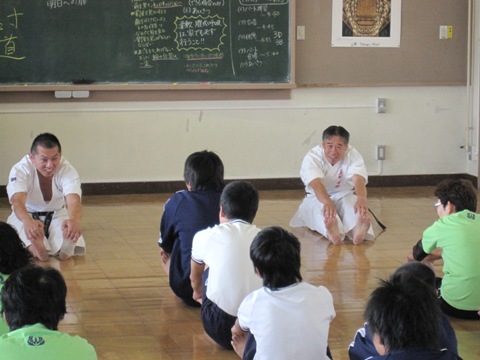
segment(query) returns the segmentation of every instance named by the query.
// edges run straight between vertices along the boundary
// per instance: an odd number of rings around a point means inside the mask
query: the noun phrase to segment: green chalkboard
[[[0,0],[0,85],[45,84],[64,84],[91,83],[98,84],[147,83],[291,83],[291,1],[285,0],[120,0]]]

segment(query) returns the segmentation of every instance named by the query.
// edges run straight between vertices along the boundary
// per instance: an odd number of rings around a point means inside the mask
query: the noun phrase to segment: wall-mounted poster
[[[332,47],[400,47],[401,18],[401,0],[332,0]]]

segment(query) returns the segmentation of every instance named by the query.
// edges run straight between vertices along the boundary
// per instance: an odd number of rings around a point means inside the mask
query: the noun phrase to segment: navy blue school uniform
[[[221,191],[190,191],[184,190],[176,193],[166,202],[160,225],[160,235],[159,246],[166,252],[170,254],[169,284],[173,292],[187,304],[191,306],[201,306],[193,300],[193,291],[190,280],[192,243],[194,235],[199,231],[215,225],[219,224],[219,204]]]
[[[448,350],[444,349],[445,350],[407,350],[396,352],[392,352],[388,354],[381,356],[374,356],[368,360],[413,360],[411,359],[420,360],[463,360],[459,356]]]
[[[363,360],[377,358],[374,356],[380,356],[376,350],[373,344],[372,336],[370,328],[366,322],[363,328],[358,330],[353,341],[349,347],[349,356],[350,360]],[[440,341],[441,347],[447,349],[454,354],[458,354],[458,349],[456,335],[448,317],[444,314],[442,314],[441,321],[442,335]]]

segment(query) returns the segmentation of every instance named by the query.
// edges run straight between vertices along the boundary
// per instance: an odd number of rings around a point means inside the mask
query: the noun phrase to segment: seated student
[[[9,224],[0,221],[0,290],[1,290],[6,280],[13,271],[30,264],[33,256],[25,247],[16,230]],[[4,322],[2,317],[0,320],[0,335],[8,332],[10,330]]]
[[[263,287],[251,293],[243,300],[238,312],[238,317],[232,330],[232,345],[239,356],[244,359],[289,359],[328,359],[328,336],[330,323],[335,316],[332,294],[323,286],[317,287],[304,282],[300,273],[300,243],[295,236],[279,227],[268,227],[259,232],[252,243],[250,250],[250,256],[256,271],[263,281]]]
[[[224,348],[231,349],[231,329],[235,322],[239,306],[243,299],[251,292],[262,286],[262,280],[257,276],[249,258],[249,250],[253,239],[261,229],[252,224],[258,208],[259,199],[257,190],[250,183],[239,181],[229,183],[224,189],[220,199],[220,225],[200,231],[194,236],[192,249],[191,280],[194,291],[193,296],[196,301],[201,302],[201,317],[204,328],[209,336]]]
[[[390,283],[398,285],[407,284],[413,280],[417,280],[421,282],[422,286],[426,287],[430,286],[432,291],[436,294],[435,283],[435,274],[431,268],[419,262],[410,262],[399,267],[392,275],[389,279]],[[349,356],[351,360],[365,360],[379,355],[373,343],[371,330],[369,324],[365,323],[363,328],[359,329],[355,335],[354,341],[349,345]],[[446,348],[458,355],[457,341],[455,334],[448,317],[443,313],[440,320],[441,324],[440,349]]]
[[[60,272],[52,268],[31,265],[22,268],[12,273],[5,283],[1,293],[1,301],[3,308],[3,315],[10,328],[10,332],[0,336],[0,350],[1,358],[5,360],[47,360],[96,360],[97,356],[94,348],[84,339],[78,336],[72,336],[58,331],[58,325],[66,312],[66,298],[67,288],[64,280]]]
[[[443,278],[437,278],[437,286],[440,292],[440,302],[443,312],[454,317],[466,319],[480,319],[478,312],[478,307],[480,303],[480,252],[480,216],[476,214],[477,198],[477,192],[469,180],[460,180],[446,179],[438,185],[434,193],[438,200],[435,206],[439,219],[432,225],[424,231],[422,238],[414,247],[409,260],[423,261],[428,264],[436,258],[433,253],[438,248],[442,250],[441,257],[443,261]]]
[[[166,202],[160,224],[160,238],[158,243],[161,248],[160,252],[162,265],[169,278],[170,287],[177,296],[182,299],[184,303],[190,306],[200,306],[198,302],[193,300],[193,291],[190,280],[190,267],[193,236],[199,231],[219,223],[219,200],[224,184],[224,169],[222,161],[215,153],[207,151],[201,151],[190,154],[184,164],[184,178],[187,190],[178,191]]]
[[[462,359],[456,354],[447,348],[441,349],[440,343],[442,328],[439,320],[441,316],[441,309],[431,285],[427,285],[422,280],[410,277],[409,281],[382,281],[380,286],[372,292],[365,311],[365,318],[370,328],[374,345],[379,355],[368,358],[374,360],[387,359],[392,360],[423,359],[427,360],[440,359]]]

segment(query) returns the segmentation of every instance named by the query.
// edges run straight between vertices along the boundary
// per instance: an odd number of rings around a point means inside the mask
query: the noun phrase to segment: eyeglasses
[[[439,200],[435,203],[434,204],[435,209],[436,208],[441,205],[442,205],[441,201]]]

